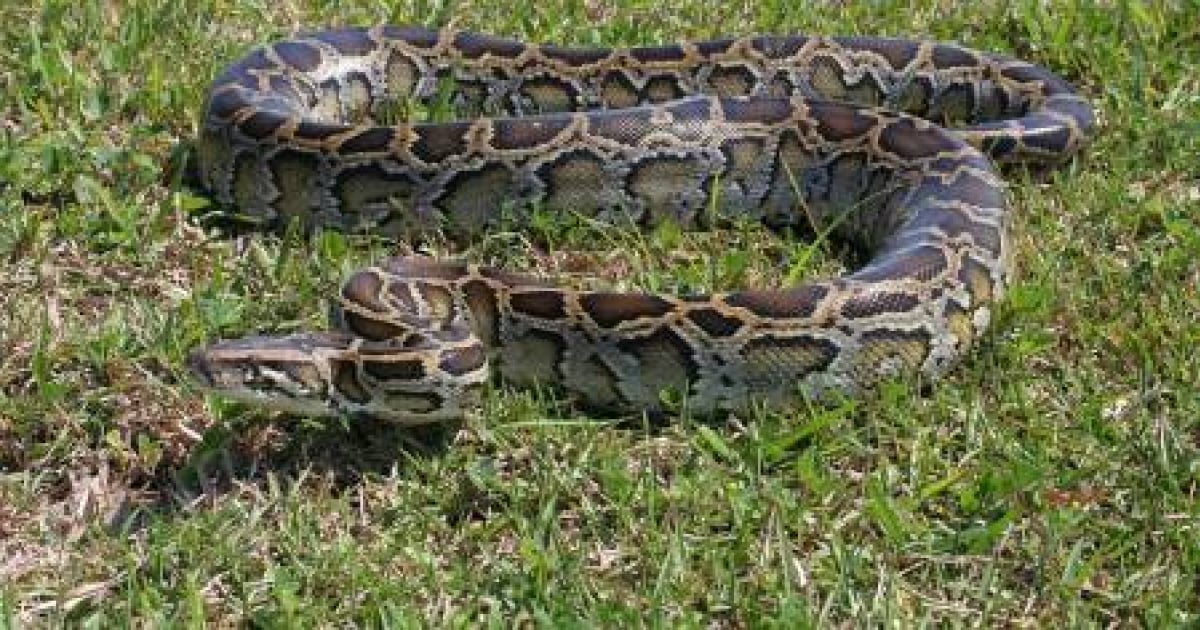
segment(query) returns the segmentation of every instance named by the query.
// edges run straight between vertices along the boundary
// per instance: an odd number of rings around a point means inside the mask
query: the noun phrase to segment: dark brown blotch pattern
[[[658,328],[647,336],[620,340],[617,345],[622,351],[636,358],[641,371],[637,380],[643,385],[653,389],[686,388],[688,384],[698,379],[699,366],[694,358],[695,350],[677,333],[670,328],[664,326]]]
[[[348,311],[343,309],[340,314],[340,319],[343,327],[348,331],[368,340],[382,341],[398,337],[406,333],[407,328],[387,321],[378,317],[364,315],[353,311]]]
[[[720,338],[733,336],[741,329],[744,323],[740,318],[724,314],[719,309],[711,308],[689,308],[685,317],[711,337]]]
[[[348,130],[347,126],[340,124],[324,122],[312,120],[302,120],[297,126],[296,136],[310,141],[325,142],[334,137],[344,133]]]
[[[238,127],[243,133],[252,138],[259,139],[270,138],[282,126],[289,121],[290,116],[269,110],[257,109],[239,123]]]
[[[769,318],[803,318],[812,316],[820,302],[829,294],[829,288],[818,284],[811,284],[781,291],[758,290],[734,293],[725,297],[724,303],[732,307],[743,308],[760,317]]]
[[[794,385],[796,380],[810,374],[825,371],[835,360],[841,348],[832,340],[806,335],[789,336],[765,335],[751,340],[742,349],[741,354],[747,382],[758,386]]]
[[[850,319],[856,319],[867,318],[889,313],[903,313],[914,309],[920,302],[920,297],[912,293],[896,292],[870,292],[854,295],[842,305],[841,312],[844,317]]]
[[[602,60],[608,57],[611,53],[609,49],[595,48],[567,47],[555,45],[545,44],[540,46],[540,52],[544,57],[570,65],[588,65]]]
[[[511,295],[509,302],[512,309],[518,313],[536,318],[548,320],[560,320],[567,316],[564,293],[557,289],[546,289],[544,290],[530,290],[515,292]]]
[[[523,43],[509,39],[467,32],[458,32],[454,39],[454,47],[467,59],[477,59],[486,56],[491,56],[510,59],[519,56],[526,48]]]
[[[387,127],[370,127],[359,132],[341,142],[338,148],[339,153],[350,155],[365,153],[385,153],[389,151],[390,145],[394,138],[394,130]]]
[[[494,122],[493,129],[492,146],[499,150],[533,149],[553,139],[563,132],[572,123],[569,114],[560,116],[545,116],[534,118],[527,118],[501,119]]]
[[[672,63],[684,61],[686,57],[685,51],[680,46],[650,46],[648,47],[634,47],[629,50],[629,56],[638,62],[643,63]]]
[[[875,127],[878,118],[858,108],[839,103],[815,101],[808,105],[817,123],[817,128],[823,137],[835,142],[859,138],[865,135]]]
[[[424,362],[417,358],[389,357],[385,355],[378,356],[364,357],[363,362],[363,371],[370,376],[385,381],[393,380],[406,381],[422,380],[426,375]]]
[[[641,318],[659,318],[673,311],[675,306],[663,297],[647,294],[631,294],[590,292],[579,295],[579,304],[590,319],[602,328],[612,328],[624,322]]]
[[[963,142],[943,130],[931,127],[924,129],[918,129],[914,121],[909,119],[897,119],[886,122],[879,136],[880,148],[904,160],[911,160],[929,157],[938,153],[959,150],[963,148]]]
[[[275,45],[274,50],[280,60],[297,70],[303,72],[309,72],[318,68],[322,59],[322,54],[320,50],[308,43],[296,41],[284,41]]]
[[[795,113],[788,99],[780,98],[759,98],[757,99],[722,99],[721,108],[726,120],[735,123],[751,123],[774,124],[784,122]]]
[[[467,142],[466,135],[470,128],[470,122],[448,122],[435,125],[420,125],[413,128],[417,135],[410,147],[412,154],[421,161],[428,163],[438,162],[461,153],[467,148]]]
[[[933,47],[931,58],[935,66],[940,69],[948,69],[962,67],[973,67],[979,65],[977,56],[957,46],[937,45]]]

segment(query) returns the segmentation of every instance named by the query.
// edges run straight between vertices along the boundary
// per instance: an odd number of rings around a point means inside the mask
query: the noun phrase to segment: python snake
[[[382,418],[412,424],[458,419],[477,405],[482,385],[493,376],[519,386],[553,385],[583,407],[619,413],[685,411],[708,414],[788,407],[807,397],[854,395],[895,376],[938,377],[984,332],[1009,275],[1008,216],[996,163],[1057,164],[1084,147],[1095,126],[1093,110],[1071,85],[1038,65],[953,45],[885,38],[751,37],[619,50],[536,45],[464,32],[383,26],[332,30],[266,45],[231,65],[211,86],[196,147],[200,184],[219,204],[265,227],[363,231],[410,239],[435,231],[470,239],[496,224],[504,207],[521,217],[533,208],[649,227],[666,221],[697,228],[748,217],[781,229],[815,223],[872,253],[868,264],[844,276],[790,287],[683,296],[577,290],[479,265],[406,257],[353,273],[336,299],[332,330],[222,341],[192,353],[188,365],[202,384],[233,399],[303,414]],[[440,106],[463,118],[447,122],[392,121]]]

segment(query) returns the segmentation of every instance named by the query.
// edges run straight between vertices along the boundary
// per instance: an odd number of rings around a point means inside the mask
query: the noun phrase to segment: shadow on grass
[[[254,421],[232,426],[223,423],[212,426],[176,466],[162,466],[154,483],[168,503],[188,503],[197,498],[221,494],[237,486],[262,484],[270,477],[298,480],[308,477],[323,479],[336,492],[355,486],[365,477],[389,475],[413,460],[439,456],[446,453],[459,425],[435,425],[419,427],[405,427],[389,423],[342,420],[317,421],[283,416],[266,421]]]

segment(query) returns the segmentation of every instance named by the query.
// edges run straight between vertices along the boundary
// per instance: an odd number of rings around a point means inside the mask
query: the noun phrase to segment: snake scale
[[[329,30],[262,46],[230,66],[210,87],[197,146],[199,183],[217,203],[265,227],[362,231],[410,239],[435,231],[469,239],[495,225],[503,210],[574,213],[597,220],[653,226],[669,220],[690,229],[748,217],[782,229],[813,222],[871,253],[868,263],[845,276],[777,289],[751,289],[708,295],[671,295],[580,290],[485,266],[410,257],[353,272],[335,300],[331,330],[221,341],[192,353],[188,364],[200,383],[233,399],[296,413],[378,418],[413,424],[459,419],[478,404],[482,385],[493,377],[518,386],[553,386],[583,407],[622,414],[682,410],[705,415],[794,406],[800,399],[860,394],[888,377],[942,375],[984,331],[1009,276],[1006,200],[995,163],[1054,165],[1085,146],[1096,124],[1092,107],[1070,84],[1038,65],[942,43],[866,37],[749,37],[651,47],[599,49],[538,45],[466,32],[382,26]],[[448,122],[391,121],[440,105],[460,117]]]

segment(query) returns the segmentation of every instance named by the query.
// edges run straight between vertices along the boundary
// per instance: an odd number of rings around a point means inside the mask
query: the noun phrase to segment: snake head
[[[383,341],[370,341],[342,331],[275,336],[255,336],[215,343],[191,353],[186,362],[195,379],[208,390],[235,401],[296,415],[379,419],[412,425],[457,419],[478,402],[480,389],[487,376],[486,353],[481,343],[472,336],[421,334]]]
[[[187,364],[194,378],[207,389],[235,401],[305,416],[337,416],[339,411],[339,400],[332,390],[335,385],[342,359],[350,356],[355,343],[353,336],[339,333],[303,334],[277,337],[256,336],[220,342],[192,352],[187,359]]]

